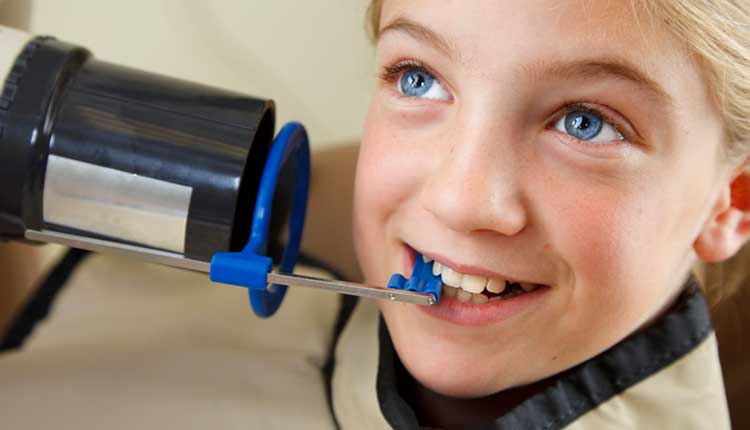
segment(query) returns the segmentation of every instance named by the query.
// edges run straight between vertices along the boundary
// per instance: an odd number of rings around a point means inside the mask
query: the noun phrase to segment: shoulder
[[[204,274],[174,269],[111,256],[91,255],[75,272],[55,302],[50,317],[37,326],[21,351],[4,354],[0,362],[0,379],[3,383],[0,399],[3,421],[13,423],[18,428],[36,428],[48,426],[51,417],[73,417],[81,427],[151,427],[156,423],[169,427],[207,427],[219,421],[228,426],[245,426],[249,423],[270,423],[268,428],[333,428],[320,374],[325,360],[338,306],[337,295],[306,289],[290,289],[277,315],[269,319],[259,319],[250,311],[246,289],[211,283]],[[39,404],[45,404],[44,412],[34,412]]]

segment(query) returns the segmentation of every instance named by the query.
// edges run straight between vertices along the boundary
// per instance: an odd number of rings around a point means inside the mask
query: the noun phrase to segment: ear
[[[743,165],[744,171],[740,170],[735,176],[731,183],[726,185],[722,191],[710,216],[694,244],[694,249],[701,260],[712,263],[726,260],[738,252],[750,239],[750,174],[746,169],[748,162]]]

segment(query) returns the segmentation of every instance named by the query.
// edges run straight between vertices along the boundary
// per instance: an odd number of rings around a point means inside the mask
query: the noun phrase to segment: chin
[[[500,353],[493,352],[454,338],[442,330],[399,330],[398,323],[388,324],[388,312],[383,312],[397,354],[406,369],[421,385],[441,395],[458,398],[473,398],[486,396],[507,388],[500,368],[504,368],[499,360],[491,365],[477,365],[482,362],[487,363],[492,356],[499,358]],[[510,385],[514,381],[507,381]]]
[[[442,348],[426,348],[412,343],[403,353],[399,352],[399,357],[408,371],[420,384],[434,392],[446,396],[457,398],[475,398],[489,395],[504,389],[503,384],[497,380],[498,372],[485,366],[476,366],[475,361],[465,354],[459,352],[455,354]],[[418,352],[410,348],[421,348]]]

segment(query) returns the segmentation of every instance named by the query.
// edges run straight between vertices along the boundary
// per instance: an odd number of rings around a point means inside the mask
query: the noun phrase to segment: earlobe
[[[738,252],[750,239],[750,174],[742,171],[735,178],[722,192],[712,213],[694,244],[694,248],[699,258],[706,262],[718,262],[728,259]]]

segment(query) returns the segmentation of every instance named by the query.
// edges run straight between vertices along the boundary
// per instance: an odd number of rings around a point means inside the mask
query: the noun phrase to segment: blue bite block
[[[400,274],[393,274],[388,283],[388,288],[433,294],[436,304],[440,299],[443,284],[440,276],[436,276],[432,274],[433,262],[425,263],[420,255],[417,255],[416,261],[412,273],[411,278],[407,279]]]

